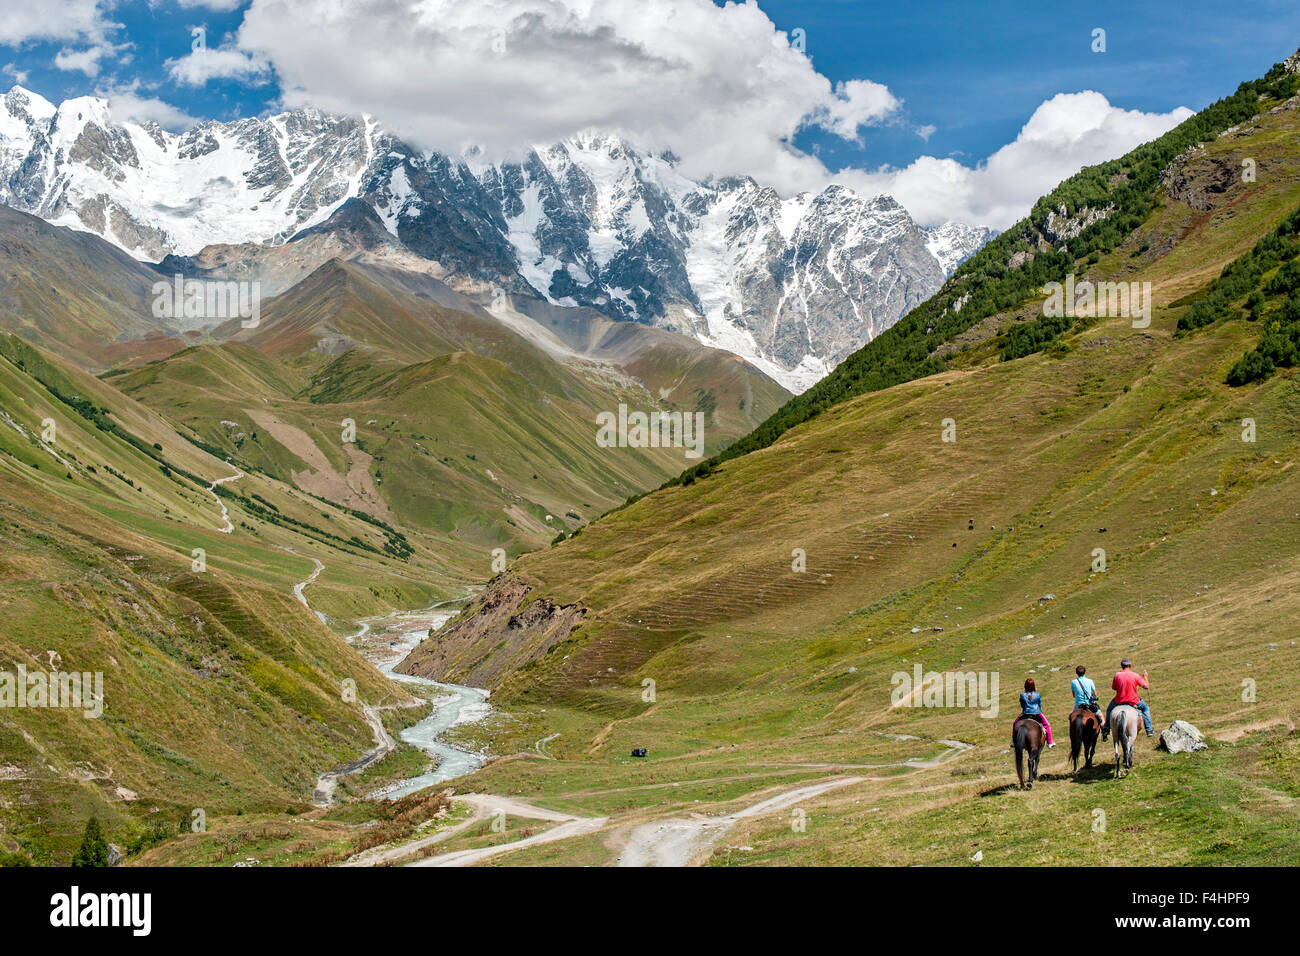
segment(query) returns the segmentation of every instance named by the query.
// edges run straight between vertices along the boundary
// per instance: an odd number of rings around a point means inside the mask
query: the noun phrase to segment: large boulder
[[[1161,733],[1159,747],[1171,753],[1189,753],[1208,747],[1203,736],[1196,727],[1187,722],[1180,720],[1175,720],[1168,729]]]

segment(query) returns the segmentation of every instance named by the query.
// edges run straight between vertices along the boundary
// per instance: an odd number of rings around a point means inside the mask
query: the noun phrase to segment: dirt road
[[[665,867],[686,866],[707,855],[726,832],[742,819],[794,807],[801,802],[812,799],[831,790],[861,782],[863,777],[849,777],[816,783],[773,796],[724,817],[695,816],[688,818],[673,818],[640,825],[631,829],[618,863],[622,867],[645,866]]]
[[[214,480],[209,486],[208,491],[214,498],[219,506],[224,527],[217,529],[222,533],[229,534],[233,532],[233,525],[229,518],[228,509],[216,491],[217,486],[246,477],[244,473],[237,470],[235,474],[227,477]]]
[[[443,854],[414,862],[410,866],[437,867],[468,866],[501,854],[515,851],[522,848],[569,838],[601,829],[608,821],[607,817],[578,817],[534,806],[512,799],[483,794],[467,794],[454,799],[468,803],[476,809],[476,820],[497,815],[502,812],[512,816],[556,822],[558,826],[512,843]]]

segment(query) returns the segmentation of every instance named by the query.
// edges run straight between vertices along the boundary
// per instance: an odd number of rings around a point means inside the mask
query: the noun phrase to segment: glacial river
[[[428,716],[399,733],[402,740],[431,754],[438,761],[434,769],[386,787],[370,796],[394,798],[476,771],[485,761],[478,755],[444,742],[440,737],[454,726],[483,720],[491,711],[486,690],[397,673],[393,670],[414,647],[456,615],[458,609],[436,606],[422,611],[399,612],[382,618],[360,622],[362,630],[350,640],[366,658],[388,677],[397,682],[430,686],[441,692]]]

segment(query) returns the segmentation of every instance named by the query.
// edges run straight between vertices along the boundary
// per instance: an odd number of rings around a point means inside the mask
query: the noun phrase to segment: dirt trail
[[[574,818],[542,833],[511,843],[498,846],[462,851],[436,856],[410,864],[414,866],[445,867],[470,866],[497,855],[526,847],[579,836],[599,829],[605,825],[607,817],[593,818]]]
[[[215,490],[218,486],[228,482],[241,479],[246,476],[236,468],[236,474],[215,480],[209,485],[208,491],[214,498],[220,508],[224,527],[217,530],[230,535],[233,531],[233,525],[229,517],[228,508]]]
[[[661,820],[633,827],[617,864],[622,867],[645,866],[670,867],[686,866],[706,856],[729,829],[742,819],[792,807],[802,801],[812,799],[828,791],[863,781],[863,777],[847,777],[805,786],[773,796],[734,813],[723,817],[698,816]]]
[[[426,847],[445,841],[461,833],[483,818],[479,813],[454,826],[431,836],[396,845],[387,844],[367,850],[352,857],[339,865],[343,867],[366,867],[390,865],[406,859],[417,853]]]
[[[545,759],[550,760],[557,759],[550,753],[548,744],[562,735],[557,732],[538,740],[534,745],[534,749],[537,754]]]
[[[780,792],[725,816],[713,817],[701,814],[660,820],[618,828],[613,833],[626,835],[618,866],[684,866],[703,861],[722,837],[740,820],[789,808],[833,790],[877,778],[865,776],[840,776]],[[503,797],[481,794],[470,794],[454,798],[475,806],[476,816],[465,825],[501,810],[513,815],[557,822],[556,828],[510,844],[438,855],[409,865],[419,866],[466,866],[519,849],[594,832],[606,826],[608,817],[577,817]],[[941,740],[948,749],[932,758],[911,757],[893,764],[865,765],[864,769],[901,767],[916,771],[933,769],[972,749],[974,745],[954,740]],[[449,836],[451,832],[387,851],[376,863],[400,859]],[[855,765],[815,764],[788,766],[844,769]],[[646,788],[632,786],[628,791]]]
[[[394,749],[397,744],[384,726],[376,708],[367,704],[363,706],[363,712],[372,729],[377,746],[339,769],[319,775],[313,795],[313,802],[319,807],[327,807],[332,804],[338,780],[343,776],[357,772],[377,761]],[[293,593],[296,599],[324,623],[326,617],[320,612],[312,609],[304,594],[305,588],[315,581],[324,568],[323,562],[311,557],[315,567],[307,579],[293,586]],[[284,550],[294,553],[289,547]]]
[[[437,855],[408,865],[423,867],[448,867],[473,865],[495,856],[522,848],[569,838],[598,830],[608,822],[608,817],[578,817],[538,807],[516,800],[484,794],[467,794],[453,799],[468,803],[476,809],[475,817],[469,823],[503,812],[518,817],[556,822],[557,826],[538,834],[510,843]],[[431,839],[427,843],[437,842]]]
[[[376,709],[370,705],[363,705],[364,714],[373,731],[376,742],[376,747],[337,770],[326,772],[319,777],[313,794],[313,801],[317,806],[326,807],[331,806],[339,778],[359,771],[375,762],[394,749],[396,743],[384,726]]]
[[[445,841],[463,832],[474,824],[502,812],[512,816],[561,823],[570,823],[581,819],[570,815],[537,807],[520,801],[483,794],[471,793],[452,797],[453,801],[467,804],[474,810],[471,817],[453,827],[430,836],[405,843],[375,847],[348,860],[341,866],[380,866],[408,859],[426,847]],[[461,851],[432,858],[442,862],[412,861],[407,865],[467,865],[477,859],[460,862],[462,852],[478,853],[478,851]],[[560,839],[583,831],[574,829],[561,832],[557,829],[538,835],[554,839]],[[495,853],[524,844],[520,843],[500,847],[484,848]],[[580,821],[585,824],[590,820],[603,824],[606,818],[588,818]]]
[[[313,583],[317,579],[324,568],[323,563],[315,558],[310,558],[316,567],[306,580],[293,586],[293,593],[296,599],[301,602],[304,606],[311,610],[310,606],[304,594],[305,588]],[[319,612],[314,612],[319,617],[324,618]]]

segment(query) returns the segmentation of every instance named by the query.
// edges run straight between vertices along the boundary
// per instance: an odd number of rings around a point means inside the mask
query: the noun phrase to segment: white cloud
[[[244,0],[179,0],[179,6],[183,8],[202,8],[221,13],[231,12],[241,6]]]
[[[648,149],[673,148],[688,175],[747,173],[786,192],[809,187],[826,178],[820,161],[788,145],[800,128],[815,124],[849,140],[857,137],[860,125],[876,123],[899,107],[884,85],[855,79],[834,87],[752,1],[719,7],[708,0],[356,0],[253,0],[238,33],[237,48],[272,65],[280,78],[286,106],[313,105],[332,112],[372,114],[419,147],[456,152],[474,143],[493,156],[516,153],[529,144],[551,142],[591,127],[617,133]]]
[[[8,75],[12,76],[15,82],[20,85],[26,85],[29,75],[27,71],[20,68],[14,63],[8,63],[3,68],[3,72]]]
[[[99,41],[119,26],[106,20],[103,7],[99,0],[9,0],[0,16],[0,44],[17,45],[31,41],[74,42]]]
[[[901,104],[884,85],[868,80],[851,80],[837,84],[834,97],[816,117],[815,122],[823,128],[847,140],[856,139],[861,126],[875,125],[900,108]]]
[[[1115,158],[1169,130],[1193,114],[1183,106],[1166,113],[1148,113],[1114,107],[1101,92],[1085,91],[1057,95],[1038,106],[1015,139],[973,169],[954,160],[922,156],[903,169],[877,171],[843,170],[834,178],[865,194],[890,193],[920,222],[927,225],[953,219],[1004,229],[1028,213],[1036,199],[1085,166]]]
[[[214,79],[230,79],[254,83],[264,83],[270,80],[269,65],[263,60],[228,46],[214,49],[206,48],[195,50],[180,59],[168,60],[165,65],[171,78],[182,85],[200,86]]]
[[[111,48],[106,46],[95,46],[80,50],[72,50],[65,48],[59,51],[54,60],[54,64],[58,69],[66,71],[79,71],[92,78],[98,76],[100,69],[100,61],[105,54],[111,52]]]
[[[54,66],[60,70],[80,72],[91,78],[99,75],[103,58],[116,54],[127,47],[114,45],[108,37],[121,29],[121,25],[108,20],[106,12],[113,4],[113,0],[7,0],[0,21],[0,45],[18,46],[31,42],[60,42],[66,44],[54,57]],[[73,44],[86,44],[79,49]]]
[[[155,97],[141,94],[139,79],[130,84],[98,89],[95,95],[107,100],[110,117],[116,123],[129,122],[142,123],[151,121],[169,130],[177,131],[194,126],[199,120],[182,110]]]

